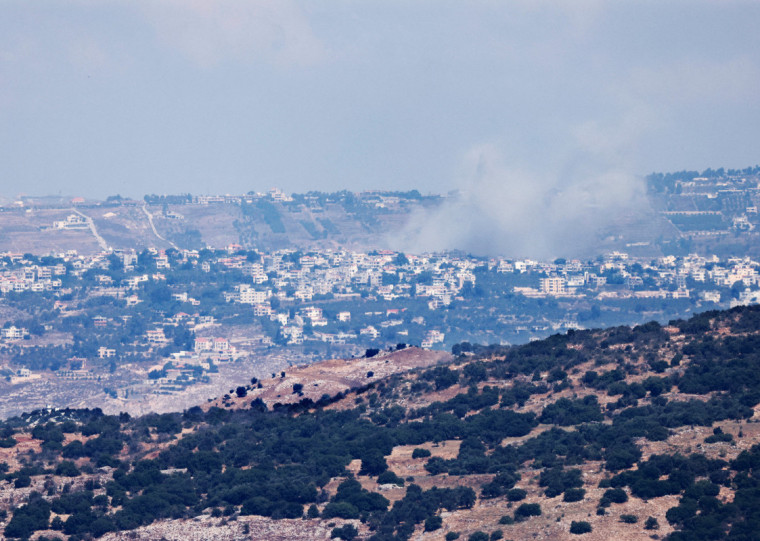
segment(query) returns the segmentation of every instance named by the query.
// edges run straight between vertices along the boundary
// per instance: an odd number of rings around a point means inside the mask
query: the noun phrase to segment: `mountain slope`
[[[232,396],[210,407],[138,418],[104,416],[98,411],[42,411],[2,423],[0,434],[7,471],[0,499],[10,518],[4,526],[6,537],[24,537],[45,530],[44,536],[123,538],[126,529],[139,539],[217,538],[324,539],[330,537],[374,539],[526,539],[647,539],[654,536],[676,539],[752,539],[759,524],[760,485],[753,474],[760,457],[757,417],[760,389],[760,308],[751,307],[702,314],[686,321],[570,333],[519,347],[470,347],[450,363],[392,375],[331,396],[268,405],[258,396]]]

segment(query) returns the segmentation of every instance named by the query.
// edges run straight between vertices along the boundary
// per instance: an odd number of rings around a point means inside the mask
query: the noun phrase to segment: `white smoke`
[[[621,215],[642,212],[647,208],[644,180],[614,167],[599,168],[598,162],[592,167],[579,160],[573,165],[565,164],[562,170],[541,173],[510,168],[505,162],[500,151],[491,144],[473,149],[465,159],[465,172],[457,192],[437,208],[420,210],[411,216],[404,230],[393,235],[391,243],[396,249],[412,252],[463,250],[474,254],[543,258],[597,254],[595,247],[601,235],[615,227]]]

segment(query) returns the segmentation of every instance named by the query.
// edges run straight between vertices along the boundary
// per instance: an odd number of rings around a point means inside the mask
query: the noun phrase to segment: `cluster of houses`
[[[694,255],[683,257],[667,256],[648,261],[629,258],[626,253],[614,252],[605,256],[604,261],[584,264],[576,260],[564,263],[542,263],[526,260],[518,267],[511,263],[500,264],[498,272],[527,272],[539,270],[545,277],[541,278],[537,287],[515,287],[514,292],[538,298],[542,296],[569,297],[595,296],[600,299],[625,298],[646,298],[679,299],[690,298],[696,292],[700,299],[707,302],[719,303],[727,289],[736,289],[738,296],[730,301],[730,305],[755,303],[760,289],[760,263],[748,257],[720,259],[715,256],[705,257]],[[608,276],[613,276],[617,282],[608,284]]]
[[[18,268],[12,270],[8,269],[0,269],[0,293],[31,291],[35,292],[52,291],[60,291],[62,285],[62,281],[60,277],[67,273],[67,267],[59,263],[57,264],[48,266],[40,265],[31,265]],[[9,261],[21,261],[24,255],[18,254],[5,254]]]
[[[373,341],[393,333],[400,342],[415,325],[421,325],[422,314],[386,314],[380,318],[368,318],[359,310],[325,311],[333,301],[359,307],[364,298],[379,299],[402,306],[404,299],[424,300],[428,310],[445,309],[476,286],[478,273],[487,272],[499,275],[526,275],[531,278],[512,288],[513,293],[530,297],[569,297],[602,300],[627,298],[696,299],[711,303],[730,302],[734,304],[756,302],[760,288],[759,263],[747,257],[724,259],[692,255],[685,257],[666,256],[653,260],[632,259],[625,253],[613,252],[595,261],[561,260],[550,262],[527,259],[481,258],[447,254],[410,255],[389,251],[362,252],[346,250],[324,250],[305,253],[283,250],[266,253],[254,258],[240,246],[231,245],[223,253],[201,260],[197,251],[186,250],[169,254],[159,250],[150,251],[156,267],[156,272],[134,272],[138,254],[132,251],[119,251],[88,256],[61,253],[52,265],[23,264],[23,256],[3,253],[5,265],[0,266],[0,291],[56,291],[60,294],[71,293],[71,288],[60,288],[63,275],[77,277],[95,269],[95,285],[89,288],[89,295],[124,298],[128,307],[145,301],[140,294],[145,283],[164,281],[174,267],[190,263],[204,272],[238,270],[243,280],[222,293],[225,301],[249,307],[251,315],[275,322],[285,343],[296,345],[312,340],[333,344]],[[445,328],[423,328],[422,346],[429,347],[444,343]],[[187,291],[174,286],[171,298],[190,307],[202,307],[202,302]],[[120,283],[115,283],[107,271],[114,255],[121,259],[125,273]],[[148,344],[160,345],[168,342],[160,326],[147,331],[145,339]],[[201,316],[180,312],[171,323],[198,323]],[[221,344],[209,345],[202,342],[202,351],[220,351]],[[95,327],[108,325],[103,317],[94,317]],[[56,307],[66,310],[66,302],[56,301]]]
[[[268,335],[256,339],[260,345],[285,344],[296,346],[311,342],[362,347],[400,342],[420,344],[423,348],[448,348],[446,337],[458,336],[433,315],[466,303],[475,289],[503,281],[512,293],[529,297],[551,297],[602,302],[614,299],[670,299],[711,304],[706,308],[760,302],[760,263],[748,257],[722,259],[695,255],[644,260],[616,251],[592,261],[570,260],[540,261],[528,259],[482,258],[449,254],[412,255],[389,251],[320,250],[304,253],[288,250],[257,254],[234,244],[211,255],[189,250],[166,252],[152,249],[140,256],[153,259],[156,268],[148,272],[137,270],[138,254],[132,251],[112,251],[85,257],[68,251],[53,258],[27,261],[19,254],[0,254],[0,292],[7,294],[15,291],[52,292],[53,306],[64,315],[81,311],[81,299],[71,300],[80,278],[87,278],[87,298],[107,296],[126,300],[126,311],[117,316],[91,315],[95,330],[129,322],[129,308],[149,301],[144,289],[147,284],[172,283],[168,278],[175,269],[191,267],[202,273],[227,273],[238,281],[227,281],[219,299],[236,306],[241,313],[270,321]],[[172,349],[172,337],[165,334],[166,325],[181,326],[196,334],[190,351],[171,353],[185,382],[202,376],[210,365],[243,356],[245,345],[233,344],[211,314],[213,309],[205,298],[194,298],[188,286],[170,285],[171,299],[181,304],[181,310],[168,316],[161,314],[136,342],[155,352]],[[511,323],[517,331],[537,332],[580,327],[570,312],[540,327],[517,314],[497,314],[498,321]],[[29,336],[27,329],[7,324],[0,330],[0,340],[10,343]],[[474,305],[485,307],[504,292],[481,291]],[[120,357],[115,347],[100,346],[96,356],[102,360]],[[83,368],[61,371],[60,377],[89,378],[92,372]],[[110,273],[115,257],[123,264],[123,274]],[[151,386],[166,383],[174,373],[150,380]],[[365,308],[365,300],[383,304],[383,310]]]

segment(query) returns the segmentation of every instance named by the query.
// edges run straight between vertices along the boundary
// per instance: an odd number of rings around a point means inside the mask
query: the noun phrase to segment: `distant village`
[[[101,385],[106,394],[123,399],[148,393],[173,393],[212,378],[220,366],[275,357],[308,362],[324,358],[362,356],[366,350],[412,345],[430,349],[448,349],[465,342],[488,344],[519,344],[574,329],[640,324],[654,319],[665,323],[700,311],[760,302],[759,258],[726,256],[721,244],[721,255],[698,255],[679,248],[682,255],[642,257],[634,245],[631,252],[617,250],[589,259],[557,259],[548,261],[520,258],[478,257],[460,253],[409,254],[393,251],[314,246],[265,250],[233,242],[222,248],[113,249],[98,234],[93,220],[81,211],[90,204],[143,206],[133,212],[146,218],[160,240],[147,206],[161,206],[161,219],[183,221],[184,205],[260,205],[255,208],[273,232],[284,230],[280,219],[292,208],[322,210],[338,204],[360,217],[369,210],[398,212],[411,202],[437,203],[439,196],[422,196],[417,192],[318,193],[290,194],[277,190],[233,196],[146,196],[144,203],[115,196],[104,203],[70,200],[70,212],[40,227],[51,230],[97,236],[103,251],[86,255],[71,249],[43,254],[0,252],[0,378],[13,385],[52,377]],[[658,200],[662,215],[688,240],[731,236],[749,242],[757,235],[758,167],[740,171],[685,172],[648,177],[650,196]],[[44,208],[45,199],[21,199],[10,206],[29,209]],[[312,236],[323,239],[334,223],[320,217]],[[50,197],[51,208],[61,205]]]
[[[447,348],[478,333],[478,317],[489,316],[497,333],[485,343],[525,342],[557,332],[607,324],[605,316],[614,315],[614,322],[638,323],[658,312],[669,316],[760,301],[760,263],[749,258],[685,257],[668,256],[644,262],[617,251],[591,261],[482,258],[452,254],[414,255],[388,251],[354,252],[345,250],[302,253],[290,249],[261,254],[232,244],[223,250],[175,250],[114,251],[86,257],[70,252],[41,257],[10,253],[0,254],[0,289],[3,305],[39,312],[32,325],[6,318],[0,332],[0,357],[7,382],[19,383],[49,372],[59,378],[92,379],[103,373],[125,367],[144,377],[139,392],[172,392],[207,378],[220,365],[274,346],[298,348],[336,346],[360,356],[365,348],[411,344],[426,348]],[[30,351],[48,355],[42,366]],[[495,310],[511,303],[523,310]],[[229,333],[242,324],[244,333]]]

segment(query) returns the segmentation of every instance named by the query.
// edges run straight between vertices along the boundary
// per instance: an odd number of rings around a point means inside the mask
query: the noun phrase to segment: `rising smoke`
[[[597,246],[600,238],[616,228],[621,216],[642,213],[647,207],[644,179],[614,168],[601,168],[584,165],[565,166],[560,170],[542,173],[513,169],[507,166],[498,150],[490,145],[472,150],[466,158],[465,173],[457,191],[438,207],[420,210],[413,214],[402,231],[394,235],[390,243],[394,248],[415,253],[431,251],[460,250],[479,255],[496,255],[533,258],[580,257],[598,254]]]

